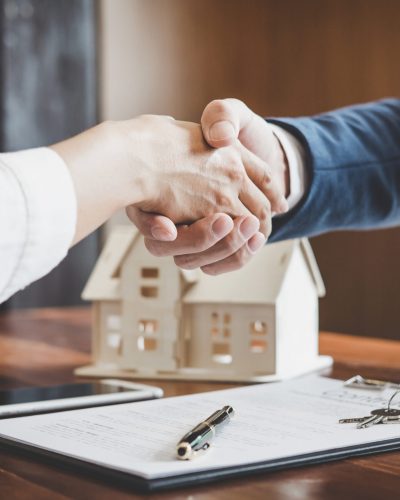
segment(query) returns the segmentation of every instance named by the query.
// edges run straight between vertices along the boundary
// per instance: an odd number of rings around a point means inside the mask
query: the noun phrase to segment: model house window
[[[159,324],[158,320],[150,319],[141,319],[138,324],[138,328],[140,335],[137,341],[137,346],[139,351],[153,351],[157,349],[158,342]]]
[[[143,278],[158,279],[159,277],[159,269],[157,268],[142,268],[141,271],[141,277]]]
[[[251,339],[250,344],[250,349],[252,353],[262,353],[266,352],[267,348],[267,343],[265,340],[257,339]]]
[[[139,336],[138,339],[137,344],[139,352],[140,351],[155,351],[157,348],[157,339],[153,338],[148,338],[144,336]]]
[[[107,344],[110,349],[115,350],[120,354],[122,353],[122,346],[121,323],[121,316],[117,314],[109,314],[106,319],[107,335]]]
[[[265,338],[268,332],[268,327],[266,321],[257,320],[250,323],[249,331],[250,333],[250,340],[249,344],[251,352],[256,354],[258,353],[262,353],[266,352],[268,346],[266,338]]]
[[[120,333],[110,332],[109,332],[107,336],[107,343],[110,348],[115,350],[120,351],[122,346],[122,338]]]
[[[142,286],[141,289],[141,294],[143,297],[150,298],[157,298],[158,296],[158,287],[151,286],[153,287],[146,286]]]
[[[139,320],[139,331],[140,333],[151,334],[157,334],[158,332],[158,322],[157,320],[147,319],[143,319]]]
[[[253,334],[263,334],[263,335],[267,334],[267,323],[263,321],[257,320],[250,323],[250,333]]]
[[[121,316],[116,314],[109,314],[107,317],[107,329],[109,330],[116,331],[120,331],[121,329]]]
[[[155,267],[142,267],[141,270],[141,280],[142,282],[140,288],[140,296],[147,298],[157,298],[159,294],[159,289],[157,280],[159,279],[159,269]]]
[[[214,310],[211,314],[210,336],[211,334],[211,354],[213,362],[220,364],[228,364],[232,363],[232,359],[230,341],[231,314],[220,314]]]

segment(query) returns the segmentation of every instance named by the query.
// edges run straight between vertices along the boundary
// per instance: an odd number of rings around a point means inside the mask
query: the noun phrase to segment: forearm
[[[56,144],[51,147],[64,161],[70,173],[75,189],[77,204],[77,217],[75,234],[71,246],[82,239],[101,225],[107,220],[118,210],[125,207],[129,204],[139,202],[143,197],[143,180],[144,174],[139,161],[131,160],[123,137],[117,130],[118,124],[109,122],[101,124],[76,136]],[[138,145],[131,144],[131,149],[139,153],[140,149]],[[131,120],[131,129],[135,128],[134,120]]]
[[[271,241],[318,234],[334,230],[381,228],[400,224],[400,100],[393,99],[357,106],[350,107],[313,117],[271,120],[300,139],[305,151],[309,185],[304,197],[292,211],[274,220]]]
[[[41,148],[0,155],[0,229],[3,235],[0,241],[0,302],[4,301],[14,293],[50,272],[66,255],[70,247],[105,221],[118,209],[141,199],[142,191],[140,182],[142,170],[139,163],[133,162],[135,169],[117,157],[124,152],[117,142],[120,136],[109,131],[107,127],[101,125],[50,148]]]

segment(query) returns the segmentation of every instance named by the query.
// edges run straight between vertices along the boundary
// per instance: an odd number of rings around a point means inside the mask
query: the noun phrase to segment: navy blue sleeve
[[[267,120],[280,126],[298,138],[303,145],[306,153],[306,165],[308,176],[308,190],[298,205],[285,215],[274,218],[270,242],[302,236],[310,236],[336,230],[381,228],[400,225],[400,99],[387,99],[381,101],[348,107],[313,117],[285,118]]]

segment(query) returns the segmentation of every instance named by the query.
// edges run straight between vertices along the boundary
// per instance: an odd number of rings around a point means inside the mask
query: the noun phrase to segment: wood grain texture
[[[333,463],[288,470],[239,479],[196,488],[190,488],[146,496],[153,499],[201,500],[212,499],[272,499],[337,500],[337,498],[369,500],[388,497],[397,498],[400,481],[400,452],[392,452],[364,458],[355,458]],[[89,361],[90,327],[90,310],[83,308],[69,309],[50,309],[21,311],[0,315],[0,388],[63,383],[74,381],[72,368]],[[55,500],[68,499],[85,500],[89,499],[107,500],[111,497],[116,500],[145,498],[134,493],[128,488],[98,476],[93,476],[69,470],[62,466],[44,463],[33,457],[21,455],[15,452],[0,450],[0,497],[12,500]],[[355,370],[365,375],[399,380],[400,343],[379,339],[367,339],[322,332],[320,346],[322,353],[334,355],[335,363],[331,375],[343,379],[355,374]],[[220,389],[236,386],[233,384],[155,381],[148,381],[163,388],[167,397]]]

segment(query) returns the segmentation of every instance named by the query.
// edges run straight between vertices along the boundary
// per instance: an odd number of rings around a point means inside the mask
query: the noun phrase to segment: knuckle
[[[227,102],[223,99],[216,99],[212,101],[211,101],[207,107],[208,108],[212,109],[214,112],[223,114],[227,112],[229,108],[229,106]]]
[[[264,179],[269,182],[270,182],[273,176],[273,171],[269,162],[268,164],[266,161],[260,160],[260,168],[262,168]]]
[[[216,207],[220,209],[219,211],[225,212],[228,209],[232,209],[234,205],[234,204],[230,196],[218,190],[215,194],[215,201]]]
[[[242,166],[241,157],[239,151],[235,147],[231,146],[225,146],[220,148],[218,152],[219,152],[219,160],[224,170],[228,172],[233,169],[238,168]]]
[[[230,182],[235,184],[242,185],[245,183],[247,177],[244,169],[241,164],[237,165],[231,165],[231,166],[228,170],[227,175]]]
[[[271,212],[269,207],[267,206],[263,206],[260,211],[258,215],[260,222],[267,222],[271,217]]]
[[[263,175],[262,184],[264,188],[268,188],[270,185],[272,180],[272,176],[270,171],[267,169],[265,169]]]

